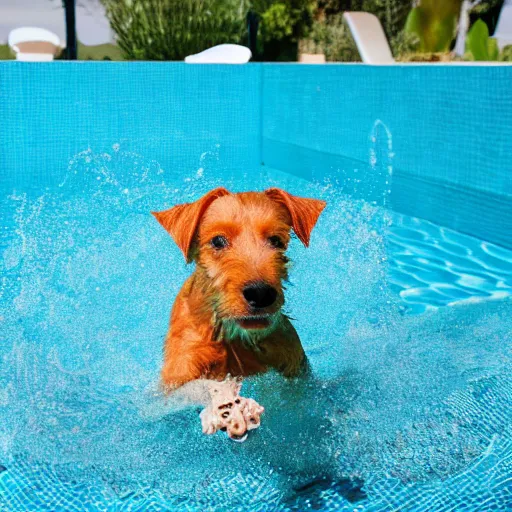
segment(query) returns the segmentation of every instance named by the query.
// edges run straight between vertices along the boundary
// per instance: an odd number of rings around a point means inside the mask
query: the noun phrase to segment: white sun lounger
[[[185,57],[185,62],[189,63],[232,64],[244,64],[248,62],[252,56],[250,49],[244,46],[233,44],[221,44],[208,49],[196,54]]]
[[[495,31],[492,37],[497,40],[498,46],[500,50],[505,46],[512,44],[512,0],[505,0],[505,1],[501,9]]]
[[[45,29],[34,27],[23,27],[12,30],[9,34],[8,39],[8,46],[15,52],[17,60],[24,61],[52,61],[61,48],[61,43],[59,37],[51,31]]]
[[[391,64],[395,63],[385,33],[379,20],[375,15],[364,12],[345,12],[343,16],[348,25],[354,39],[363,62],[369,64]]]

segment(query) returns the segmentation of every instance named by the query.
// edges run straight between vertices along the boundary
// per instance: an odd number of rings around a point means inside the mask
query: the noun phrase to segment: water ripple
[[[409,313],[420,313],[430,309],[466,301],[477,301],[503,298],[512,295],[512,251],[504,248],[420,219],[394,214],[394,221],[388,232],[389,274],[390,287],[398,292]]]

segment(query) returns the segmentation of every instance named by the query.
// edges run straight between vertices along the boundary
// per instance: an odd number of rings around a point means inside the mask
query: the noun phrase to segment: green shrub
[[[468,32],[466,40],[466,47],[472,59],[476,61],[497,61],[499,57],[499,51],[497,41],[489,37],[489,31],[486,23],[481,20],[477,20]]]
[[[293,61],[297,60],[299,40],[308,35],[313,22],[313,18],[317,5],[315,0],[252,0],[251,9],[259,17],[258,54],[259,60],[272,61]]]
[[[326,61],[337,62],[353,62],[361,60],[355,43],[348,27],[344,21],[341,14],[336,14],[329,17],[322,21],[318,20],[313,23],[312,29],[308,39],[303,41],[301,45],[301,51],[304,53],[324,53]]]
[[[418,45],[418,38],[413,35],[405,33],[403,29],[411,6],[411,0],[325,0],[319,2],[319,11],[320,15],[314,23],[309,37],[301,45],[302,52],[311,53],[324,53],[327,61],[352,62],[361,60],[349,28],[343,20],[342,13],[346,10],[370,12],[379,18],[390,44],[392,51],[395,56],[414,51]]]
[[[362,11],[372,13],[378,17],[389,40],[397,36],[403,29],[408,14],[412,6],[413,0],[318,0],[319,8],[328,18],[347,11]]]
[[[499,59],[500,61],[511,62],[512,60],[512,45],[506,45],[502,50],[500,54]]]
[[[400,36],[403,31],[406,21],[412,5],[412,0],[364,0],[362,10],[372,13],[378,17],[382,25],[388,39],[392,47],[395,39]]]
[[[248,0],[101,0],[105,7],[112,28],[116,34],[118,45],[127,59],[155,60],[182,60],[185,56],[199,52],[214,45],[224,43],[240,43],[245,41],[246,33],[246,18],[248,10]]]

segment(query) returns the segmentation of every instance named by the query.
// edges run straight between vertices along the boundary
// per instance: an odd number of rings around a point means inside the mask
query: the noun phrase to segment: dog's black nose
[[[249,305],[255,309],[261,309],[272,305],[275,301],[277,297],[277,290],[271,286],[263,282],[258,282],[247,285],[243,290],[243,295]]]

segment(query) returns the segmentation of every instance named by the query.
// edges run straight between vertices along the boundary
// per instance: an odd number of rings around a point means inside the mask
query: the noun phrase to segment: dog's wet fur
[[[306,367],[306,357],[299,338],[290,321],[282,311],[284,302],[283,283],[288,274],[286,251],[292,228],[304,245],[308,246],[311,232],[325,205],[325,201],[297,197],[275,188],[261,192],[229,193],[226,189],[217,188],[193,203],[182,204],[168,210],[154,213],[155,217],[172,236],[188,262],[196,262],[196,268],[177,296],[171,315],[170,328],[164,345],[164,362],[161,375],[163,385],[172,390],[190,381],[202,378],[221,380],[228,375],[244,377],[274,369],[288,377],[299,376]]]

